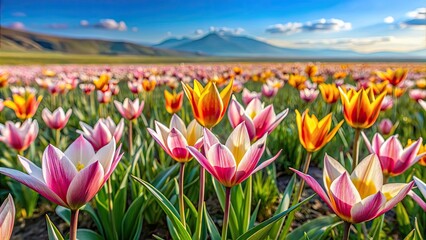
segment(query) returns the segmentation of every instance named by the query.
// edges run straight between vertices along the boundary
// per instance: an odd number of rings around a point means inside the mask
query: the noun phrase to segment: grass
[[[144,64],[156,64],[187,63],[207,63],[230,62],[292,62],[296,61],[301,62],[321,61],[326,62],[404,62],[417,62],[412,59],[335,59],[331,58],[325,59],[299,58],[301,59],[272,58],[250,57],[212,57],[208,56],[188,57],[175,57],[153,56],[143,56],[121,55],[117,56],[109,55],[67,54],[56,52],[32,52],[0,51],[0,65],[19,65],[42,64]]]

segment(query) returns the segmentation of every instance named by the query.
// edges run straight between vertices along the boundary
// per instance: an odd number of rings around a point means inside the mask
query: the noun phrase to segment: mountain
[[[184,38],[170,38],[165,40],[158,44],[153,45],[153,47],[164,48],[172,48],[179,45],[192,41],[193,40],[187,37],[182,37]]]
[[[164,41],[161,43],[166,43],[170,40],[173,44],[161,44],[155,45],[158,47],[180,51],[192,52],[202,54],[217,56],[248,57],[263,57],[286,58],[372,58],[417,58],[426,57],[423,50],[403,53],[397,52],[381,52],[368,54],[347,50],[323,49],[298,49],[278,47],[247,36],[227,34],[210,33],[200,38],[192,40],[185,39],[185,41],[176,41],[176,39],[170,39]]]
[[[0,50],[27,51],[42,51],[57,52],[77,54],[90,54],[113,55],[131,55],[154,56],[194,56],[194,53],[180,52],[175,50],[158,48],[120,41],[113,41],[90,39],[81,39],[53,36],[15,30],[3,27],[0,27]]]

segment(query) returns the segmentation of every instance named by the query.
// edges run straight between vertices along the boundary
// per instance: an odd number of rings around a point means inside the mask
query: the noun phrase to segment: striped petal
[[[368,196],[368,197],[355,204],[351,210],[352,222],[357,223],[368,221],[378,216],[377,214],[379,213],[381,208],[383,207],[386,202],[386,199],[382,192],[377,192],[376,194]]]
[[[350,221],[351,217],[351,210],[353,206],[357,203],[361,201],[361,197],[357,189],[351,180],[347,172],[344,172],[343,174],[333,181],[330,187],[330,192],[333,198],[337,212],[336,213],[342,218],[347,221]]]

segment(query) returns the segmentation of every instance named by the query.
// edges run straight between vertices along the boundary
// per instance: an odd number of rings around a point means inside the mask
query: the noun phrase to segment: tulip
[[[155,89],[157,82],[155,80],[151,80],[146,79],[142,80],[142,85],[143,89],[147,92],[151,92]]]
[[[62,107],[57,108],[53,113],[49,111],[50,110],[46,108],[42,110],[42,117],[47,126],[52,129],[59,130],[63,129],[66,125],[71,115],[72,111],[72,109],[70,109],[65,113]]]
[[[166,111],[171,114],[177,113],[182,107],[183,103],[183,91],[176,93],[174,90],[173,93],[168,92],[170,91],[165,90],[164,89],[164,93],[165,101]]]
[[[324,161],[323,179],[326,192],[313,177],[293,169],[291,169],[307,182],[307,183],[329,207],[334,213],[347,223],[359,223],[371,220],[378,217],[391,209],[406,196],[413,186],[414,181],[407,184],[401,183],[383,184],[383,178],[381,171],[380,162],[375,154],[371,154],[361,161],[350,175],[341,164],[330,156],[326,155]]]
[[[320,84],[324,83],[326,79],[322,76],[313,76],[310,78],[313,83]]]
[[[260,99],[262,94],[254,91],[252,92],[245,88],[244,88],[242,92],[242,99],[243,103],[247,106],[252,100],[256,98]]]
[[[107,119],[100,118],[93,128],[84,122],[80,122],[80,127],[81,125],[82,131],[77,129],[77,132],[82,134],[92,145],[96,152],[107,144],[114,138],[116,142],[120,141],[124,127],[124,121],[122,118],[117,125],[114,122],[110,117],[105,118]]]
[[[399,84],[407,77],[408,71],[407,69],[399,68],[394,70],[390,69],[387,69],[386,72],[383,72],[379,71],[376,73],[379,78],[385,81],[387,81],[394,86],[396,86]]]
[[[379,124],[378,128],[380,133],[384,135],[388,135],[392,132],[393,128],[393,124],[391,120],[386,118],[387,119],[383,119]]]
[[[315,89],[310,89],[306,88],[302,90],[300,90],[300,95],[301,99],[307,102],[313,102],[317,97],[319,93],[319,91]]]
[[[129,100],[129,98],[127,98],[122,102],[124,103],[120,103],[120,102],[115,100],[114,103],[117,109],[122,116],[128,120],[133,120],[139,117],[141,114],[143,110],[144,105],[144,101],[140,102],[139,104],[139,99],[135,99],[134,101]]]
[[[334,128],[334,129],[330,131],[332,120],[332,113],[328,114],[327,116],[320,120],[319,121],[315,115],[309,116],[309,108],[301,116],[298,110],[296,110],[296,121],[299,135],[299,139],[303,147],[310,153],[318,151],[320,149],[333,138],[336,133],[343,123],[343,120],[338,123]]]
[[[340,96],[339,90],[335,84],[320,84],[319,87],[321,94],[323,98],[326,103],[331,104],[336,103]]]
[[[9,73],[7,72],[0,72],[0,88],[3,88],[7,86],[9,77]]]
[[[409,146],[404,149],[402,145],[398,139],[397,135],[392,136],[385,141],[383,137],[378,133],[375,134],[371,143],[363,132],[363,137],[367,147],[370,153],[375,153],[380,161],[383,173],[386,179],[391,176],[396,176],[401,174],[421,159],[420,158],[426,154],[424,153],[417,155],[418,152],[422,143],[422,138],[420,138],[415,142]]]
[[[95,153],[95,149],[92,146],[84,137],[81,136],[71,144],[65,152],[63,152],[50,144],[45,150],[42,159],[42,168],[40,168],[31,161],[21,156],[18,156],[20,162],[27,174],[14,169],[0,167],[0,173],[1,173],[14,179],[34,190],[50,201],[54,203],[70,209],[71,211],[71,219],[78,219],[78,213],[79,209],[91,200],[97,193],[108,179],[116,167],[122,156],[120,153],[120,147],[116,150],[116,145],[113,139],[106,145]],[[75,239],[77,221],[72,221],[71,226],[70,239]]]
[[[141,93],[143,89],[142,84],[138,81],[128,81],[128,87],[132,93],[136,94]]]
[[[230,103],[229,107],[228,116],[230,123],[233,128],[237,127],[240,123],[244,122],[248,132],[251,141],[255,141],[263,136],[265,133],[270,134],[287,115],[288,113],[288,108],[276,115],[272,104],[264,107],[259,99],[255,98],[247,105],[246,110],[234,97]]]
[[[12,196],[9,193],[8,196],[5,201],[4,201],[0,207],[0,239],[2,239],[6,240],[10,239],[13,231],[15,216],[15,208]]]
[[[188,147],[189,151],[200,164],[219,182],[226,187],[226,198],[223,229],[222,230],[222,239],[226,239],[229,214],[231,188],[239,184],[258,171],[269,165],[277,158],[281,151],[272,158],[258,165],[260,159],[266,147],[266,134],[261,138],[251,145],[249,135],[244,123],[240,123],[233,131],[228,138],[225,145],[221,144],[214,134],[209,130],[205,128],[203,141],[205,156],[198,151],[195,147]]]
[[[426,90],[418,89],[413,89],[411,90],[410,90],[408,94],[409,94],[409,96],[412,100],[417,101],[421,100],[426,99]]]
[[[44,69],[43,71],[42,69],[42,74],[47,77],[54,77],[56,76],[56,72],[50,69]]]
[[[312,77],[316,75],[318,71],[318,67],[314,65],[307,65],[305,68],[305,72],[307,76],[311,78]]]
[[[34,93],[25,92],[23,95],[13,94],[12,98],[14,99],[12,100],[7,99],[9,100],[4,101],[4,106],[5,106],[13,110],[18,118],[22,120],[28,119],[34,116],[41,101],[43,97],[41,96],[40,95],[37,99]]]
[[[99,90],[103,92],[108,91],[109,87],[109,82],[110,78],[111,78],[109,74],[105,73],[102,74],[98,77],[100,78],[95,79],[93,82],[97,90]]]
[[[415,192],[411,191],[408,194],[412,199],[416,201],[421,208],[426,212],[426,202],[422,200],[422,198],[418,196]],[[425,183],[419,179],[417,177],[413,176],[414,181],[416,184],[416,185],[425,199],[426,199],[426,183]]]
[[[26,150],[33,142],[36,138],[39,130],[38,124],[36,120],[28,119],[22,124],[20,122],[14,123],[8,120],[5,125],[0,124],[0,141],[4,142],[8,146],[16,150],[21,153]]]
[[[82,91],[83,91],[85,95],[89,95],[95,90],[95,86],[92,84],[80,84],[79,86]]]
[[[385,111],[393,107],[393,98],[390,96],[385,96],[382,102],[380,109],[380,111]]]
[[[422,154],[425,154],[426,152],[426,144],[424,145],[420,144],[419,150],[418,150],[417,154],[418,156],[422,155],[423,155],[420,159],[419,159],[418,163],[423,166],[426,166],[426,155],[424,155]],[[410,146],[416,142],[410,139],[408,139],[406,146],[406,147]]]
[[[188,99],[189,99],[195,119],[203,126],[210,129],[216,125],[221,121],[225,114],[231,97],[232,92],[233,80],[231,80],[227,86],[219,93],[215,83],[213,81],[209,81],[207,85],[204,87],[196,80],[194,80],[194,88],[191,88],[188,84],[183,84],[183,88]]]
[[[184,173],[185,163],[191,161],[192,156],[187,148],[188,146],[192,146],[198,149],[201,147],[202,141],[201,142],[202,134],[202,128],[195,119],[186,127],[183,121],[178,115],[174,114],[172,117],[170,124],[170,129],[155,120],[155,131],[149,128],[148,131],[155,140],[163,149],[170,156],[175,160],[180,163],[179,186],[179,204],[182,224],[185,225],[185,219],[183,191]]]
[[[109,103],[112,99],[112,93],[113,92],[109,91],[104,92],[99,90],[97,92],[97,96],[98,102],[102,104]]]
[[[288,81],[288,84],[299,90],[302,90],[306,88],[305,81],[306,83],[306,77],[301,75],[297,75],[291,74]]]
[[[339,88],[341,95],[341,99],[343,107],[343,111],[346,122],[352,127],[356,129],[363,129],[371,127],[377,119],[380,112],[379,110],[384,97],[385,93],[380,94],[379,96],[375,97],[371,88],[369,88],[366,90],[363,89],[356,91],[352,89],[346,91],[341,88]]]

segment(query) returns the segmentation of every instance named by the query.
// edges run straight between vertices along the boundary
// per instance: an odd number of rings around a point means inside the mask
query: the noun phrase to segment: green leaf
[[[177,233],[178,234],[179,234],[178,238],[181,239],[187,240],[191,240],[191,238],[189,234],[186,230],[185,228],[180,221],[180,218],[178,212],[170,202],[163,194],[150,184],[149,183],[134,176],[132,176],[134,180],[135,180],[140,183],[148,189],[155,198],[165,213],[166,213],[174,227]]]
[[[254,227],[250,229],[244,234],[238,237],[238,240],[258,240],[265,239],[268,235],[270,230],[274,225],[274,224],[285,216],[289,213],[296,209],[303,204],[310,200],[314,195],[313,195],[299,203],[293,206],[287,210],[279,214],[274,216]]]
[[[417,216],[415,219],[415,223],[416,237],[417,239],[422,240],[424,239],[421,233],[423,232],[420,230],[420,225],[419,227]]]
[[[255,221],[256,221],[259,209],[260,207],[261,201],[260,199],[257,205],[252,214],[250,221],[250,228],[254,227]]]
[[[100,235],[94,231],[89,229],[78,229],[77,232],[77,239],[80,240],[103,240],[104,238]]]
[[[282,199],[274,215],[275,216],[288,209],[290,205],[291,198],[295,184],[296,174],[293,174],[283,194]],[[278,239],[280,231],[281,231],[285,218],[285,217],[275,223],[273,227],[270,232],[269,236],[273,237],[274,239]]]
[[[64,239],[59,231],[54,224],[53,224],[47,214],[46,216],[46,222],[48,233],[48,239],[51,240],[64,240]]]
[[[416,238],[415,234],[416,230],[414,229],[410,232],[409,233],[404,239],[405,240],[412,240],[416,239],[415,236]]]
[[[139,239],[139,237],[142,231],[142,220],[143,222],[142,214],[144,201],[145,199],[143,195],[142,195],[138,197],[132,202],[124,216],[121,225],[122,223],[122,239]]]
[[[397,217],[396,217],[399,227],[399,231],[403,234],[408,234],[411,230],[411,225],[409,217],[406,210],[404,206],[401,201],[401,203],[397,204],[395,208],[395,210]]]
[[[207,211],[207,210],[204,203],[203,206],[204,214],[207,224],[207,229],[209,233],[212,240],[220,240],[221,238],[221,236],[217,228]]]
[[[58,205],[55,210],[56,214],[69,225],[70,223],[71,215],[71,211],[69,209]]]
[[[317,218],[306,223],[300,226],[287,235],[286,239],[300,239],[304,238],[305,234],[306,233],[309,238],[312,239],[318,239],[329,230],[337,225],[342,223],[338,217],[334,215],[329,215],[331,216],[326,216]]]
[[[243,216],[241,220],[242,222],[242,226],[239,230],[245,232],[249,229],[250,225],[251,204],[252,196],[252,184],[253,186],[252,180],[252,176],[250,176],[245,182],[244,197]]]
[[[370,232],[373,234],[370,234],[372,240],[380,240],[380,234],[383,226],[385,213],[383,215],[373,220],[373,223]]]

